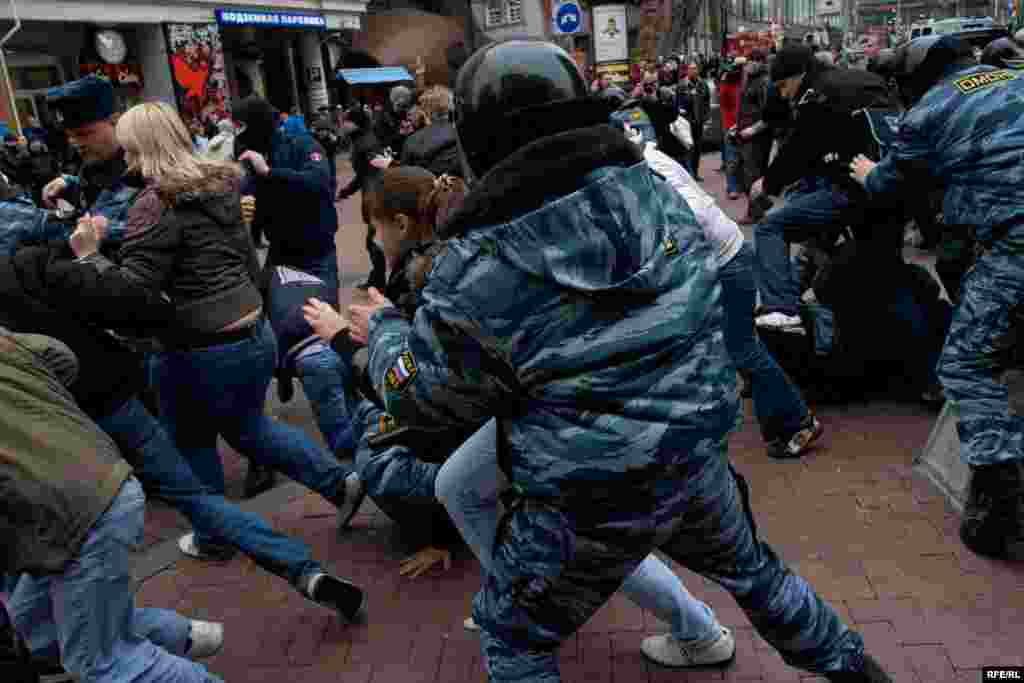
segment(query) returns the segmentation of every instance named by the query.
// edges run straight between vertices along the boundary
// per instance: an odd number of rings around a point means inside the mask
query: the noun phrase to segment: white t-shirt
[[[644,157],[649,167],[664,177],[675,190],[681,194],[694,213],[707,238],[717,247],[717,265],[721,267],[733,259],[741,248],[744,240],[743,233],[735,222],[718,207],[713,198],[702,189],[683,166],[664,153],[657,149],[655,143],[646,143],[644,150]]]

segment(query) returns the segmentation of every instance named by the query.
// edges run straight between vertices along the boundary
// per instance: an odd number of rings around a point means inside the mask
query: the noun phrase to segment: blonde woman
[[[83,223],[70,240],[79,262],[73,277],[63,278],[62,294],[91,305],[124,306],[146,294],[163,293],[173,303],[173,314],[158,334],[166,350],[158,356],[161,414],[186,462],[172,468],[167,465],[174,452],[147,459],[176,484],[189,487],[196,478],[219,498],[224,492],[224,475],[215,443],[219,432],[235,450],[316,490],[351,518],[348,471],[300,431],[270,419],[263,414],[264,398],[277,361],[277,343],[262,310],[262,299],[255,283],[257,265],[239,199],[240,168],[235,164],[201,159],[193,153],[189,132],[174,109],[165,104],[147,103],[126,111],[115,130],[130,170],[144,184],[129,214],[125,241],[116,265],[98,253],[99,224]],[[326,574],[310,556],[308,547],[273,532],[259,519],[199,497],[184,504],[198,530],[182,538],[179,546],[185,554],[205,559],[221,559],[239,547],[266,569],[288,579],[308,598],[351,619],[363,609],[363,592],[349,583]]]

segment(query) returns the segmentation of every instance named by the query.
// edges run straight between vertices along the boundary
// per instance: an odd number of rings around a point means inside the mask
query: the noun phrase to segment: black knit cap
[[[771,64],[771,81],[777,82],[790,77],[806,73],[812,65],[815,58],[813,53],[806,45],[794,45],[785,47],[777,53]]]

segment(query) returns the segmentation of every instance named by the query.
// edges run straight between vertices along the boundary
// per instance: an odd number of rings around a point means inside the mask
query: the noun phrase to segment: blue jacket
[[[23,194],[6,201],[0,202],[0,255],[11,257],[20,246],[32,244],[40,244],[56,238],[66,238],[74,227],[73,225],[56,221],[53,213],[37,207],[28,196]]]
[[[477,424],[491,416],[499,417],[501,464],[517,494],[604,521],[678,515],[687,503],[658,487],[666,472],[684,470],[721,451],[721,443],[736,422],[738,404],[734,372],[724,346],[719,286],[713,250],[684,200],[648,168],[638,149],[614,128],[602,125],[553,136],[521,150],[489,173],[471,192],[460,212],[446,227],[453,236],[435,260],[412,324],[392,307],[374,313],[370,327],[370,373],[389,412],[399,423],[437,430]]]
[[[112,161],[85,168],[86,173],[92,168],[97,170],[84,176],[63,175],[70,192],[81,191],[87,196],[88,212],[95,216],[102,215],[108,219],[108,234],[104,241],[104,247],[116,250],[123,241],[128,219],[128,214],[137,196],[144,186],[140,179],[135,179],[125,174],[126,166],[121,158]]]
[[[256,214],[253,222],[262,228],[271,243],[268,258],[275,265],[285,265],[301,270],[315,269],[326,256],[335,252],[334,238],[338,228],[338,219],[331,186],[329,162],[324,151],[308,134],[290,137],[276,130],[268,160],[271,169],[268,176],[255,178]]]
[[[904,115],[896,142],[891,151],[867,177],[866,186],[871,194],[922,193],[938,185],[946,188],[943,206],[944,219],[947,224],[970,227],[979,242],[988,243],[1013,227],[1024,223],[1024,203],[1020,199],[1024,183],[1024,75],[1017,71],[996,69],[988,65],[950,72]]]

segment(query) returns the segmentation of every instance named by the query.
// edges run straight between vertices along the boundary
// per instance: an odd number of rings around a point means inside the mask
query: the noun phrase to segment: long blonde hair
[[[229,175],[241,176],[241,169],[237,164],[204,159],[194,152],[191,135],[178,113],[172,106],[162,102],[137,104],[122,115],[116,126],[116,135],[118,142],[129,155],[130,170],[140,173],[146,179],[169,185],[185,186],[201,181],[211,175]]]

